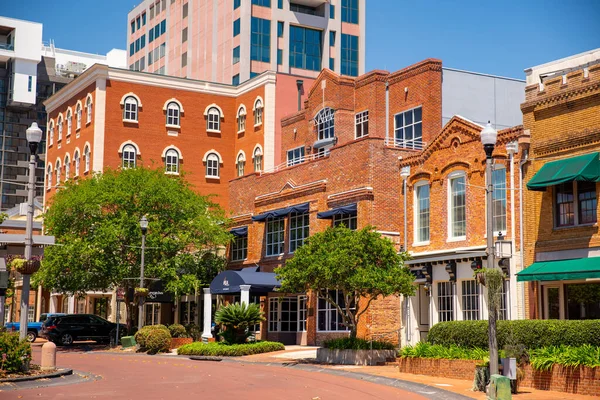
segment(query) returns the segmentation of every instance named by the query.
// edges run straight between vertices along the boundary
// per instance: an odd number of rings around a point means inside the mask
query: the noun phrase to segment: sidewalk
[[[472,381],[403,373],[398,372],[397,366],[392,365],[378,366],[320,365],[320,367],[350,372],[354,372],[396,379],[404,381],[424,384],[475,399],[486,400],[485,393],[471,391]],[[281,364],[294,363],[310,363],[315,361],[317,347],[295,346],[286,346],[286,350],[270,353],[240,357],[246,362]],[[512,397],[517,400],[557,400],[561,399],[576,400],[590,400],[596,397],[575,394],[521,387],[518,394]]]

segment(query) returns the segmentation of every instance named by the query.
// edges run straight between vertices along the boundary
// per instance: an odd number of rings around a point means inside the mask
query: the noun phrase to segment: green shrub
[[[265,320],[264,316],[258,304],[235,303],[220,308],[215,314],[215,322],[224,326],[226,329],[218,334],[229,344],[237,343],[244,343],[249,335],[248,328]]]
[[[235,344],[231,345],[224,343],[215,343],[217,342],[208,343],[196,342],[182,346],[178,350],[179,355],[215,356],[226,356],[235,357],[284,350],[285,346],[281,343],[264,341],[265,342],[259,342],[240,344]]]
[[[553,346],[531,350],[530,353],[530,363],[533,368],[539,370],[550,370],[555,364],[567,367],[576,368],[581,366],[585,366],[593,368],[600,367],[600,347],[588,345],[578,347],[566,346],[562,345],[560,346]]]
[[[185,327],[188,337],[191,337],[194,341],[198,341],[201,340],[202,330],[199,325],[195,324],[196,323],[192,323],[185,326]]]
[[[393,350],[397,347],[395,345],[389,342],[383,341],[369,341],[364,339],[356,338],[347,337],[343,338],[340,338],[328,340],[323,343],[324,348],[345,350],[347,349],[358,350]]]
[[[187,332],[185,327],[183,325],[179,324],[173,324],[168,327],[170,334],[172,338],[186,338],[190,337]]]
[[[487,349],[479,348],[468,349],[454,345],[449,346],[433,345],[425,342],[421,342],[413,346],[406,346],[400,349],[399,354],[400,357],[409,358],[421,358],[444,359],[483,360],[490,357]]]
[[[600,320],[519,320],[509,321],[501,320],[497,324],[498,347],[502,348],[510,341],[521,344],[528,349],[535,349],[545,347],[561,345],[579,347],[585,345],[600,346]],[[488,348],[487,321],[451,321],[438,323],[431,328],[428,334],[428,342],[432,344],[438,344],[446,346],[455,345],[468,348]],[[513,339],[509,341],[509,335],[512,335]]]
[[[161,330],[165,332],[170,336],[169,330],[166,326],[158,324],[160,325],[147,325],[143,327],[138,331],[137,331],[135,335],[135,339],[136,343],[140,346],[140,350],[145,351],[148,349],[147,343],[147,339],[151,332],[157,330]]]
[[[159,329],[155,329],[150,331],[146,339],[146,343],[145,343],[148,354],[155,354],[161,352],[167,352],[170,350],[171,340],[171,336],[167,330]]]
[[[31,361],[31,346],[26,340],[20,341],[18,333],[12,333],[4,332],[0,334],[0,369],[7,373],[16,373],[23,370],[23,366]]]

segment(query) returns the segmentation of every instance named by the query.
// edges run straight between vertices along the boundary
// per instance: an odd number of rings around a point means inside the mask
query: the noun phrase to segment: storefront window
[[[551,287],[547,289],[548,304],[547,319],[559,319],[560,317],[559,289],[558,287]]]
[[[108,315],[108,298],[95,298],[94,301],[94,314],[103,318],[107,319]]]
[[[600,319],[600,284],[584,283],[586,284],[571,284],[565,285],[565,289],[567,309],[567,313],[566,318],[574,320],[587,319]]]

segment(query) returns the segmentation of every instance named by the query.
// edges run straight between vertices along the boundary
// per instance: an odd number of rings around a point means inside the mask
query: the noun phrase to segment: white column
[[[212,320],[211,316],[212,306],[212,297],[210,292],[210,288],[204,288],[204,315],[202,339],[208,339],[213,337],[211,331]]]
[[[109,317],[109,321],[115,323],[116,323],[116,316],[119,311],[117,305],[117,296],[116,289],[113,289],[112,294],[111,292],[110,309],[111,311]]]
[[[35,316],[35,321],[39,321],[42,312],[41,308],[42,302],[42,296],[43,288],[41,284],[39,284],[37,290],[36,295],[37,293],[36,300],[36,304],[35,311],[36,309]]]
[[[250,297],[249,292],[251,285],[240,285],[241,303],[244,304],[248,304],[250,303],[249,298]]]
[[[69,296],[68,301],[68,314],[74,314],[75,312],[75,297],[73,296]]]
[[[57,295],[50,294],[50,298],[49,313],[55,313],[57,312],[58,304],[58,299]]]

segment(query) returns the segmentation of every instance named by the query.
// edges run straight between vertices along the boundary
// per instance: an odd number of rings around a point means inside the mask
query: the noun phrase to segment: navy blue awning
[[[323,212],[318,213],[317,216],[318,219],[332,219],[336,215],[340,215],[344,214],[349,215],[357,215],[357,203],[350,204]]]
[[[268,218],[277,218],[286,216],[291,213],[305,213],[309,211],[309,202],[302,204],[280,209],[269,211],[259,215],[252,217],[252,220],[260,222],[264,221]]]
[[[240,292],[240,285],[251,285],[250,292],[255,293],[266,293],[273,292],[282,285],[277,281],[275,273],[258,272],[259,267],[249,267],[239,271],[231,270],[224,271],[217,275],[212,281],[210,285],[210,290],[211,294],[231,294]]]
[[[239,227],[231,229],[230,232],[232,234],[235,236],[241,237],[243,236],[247,236],[248,232],[248,227],[246,226],[242,226],[244,227]]]

